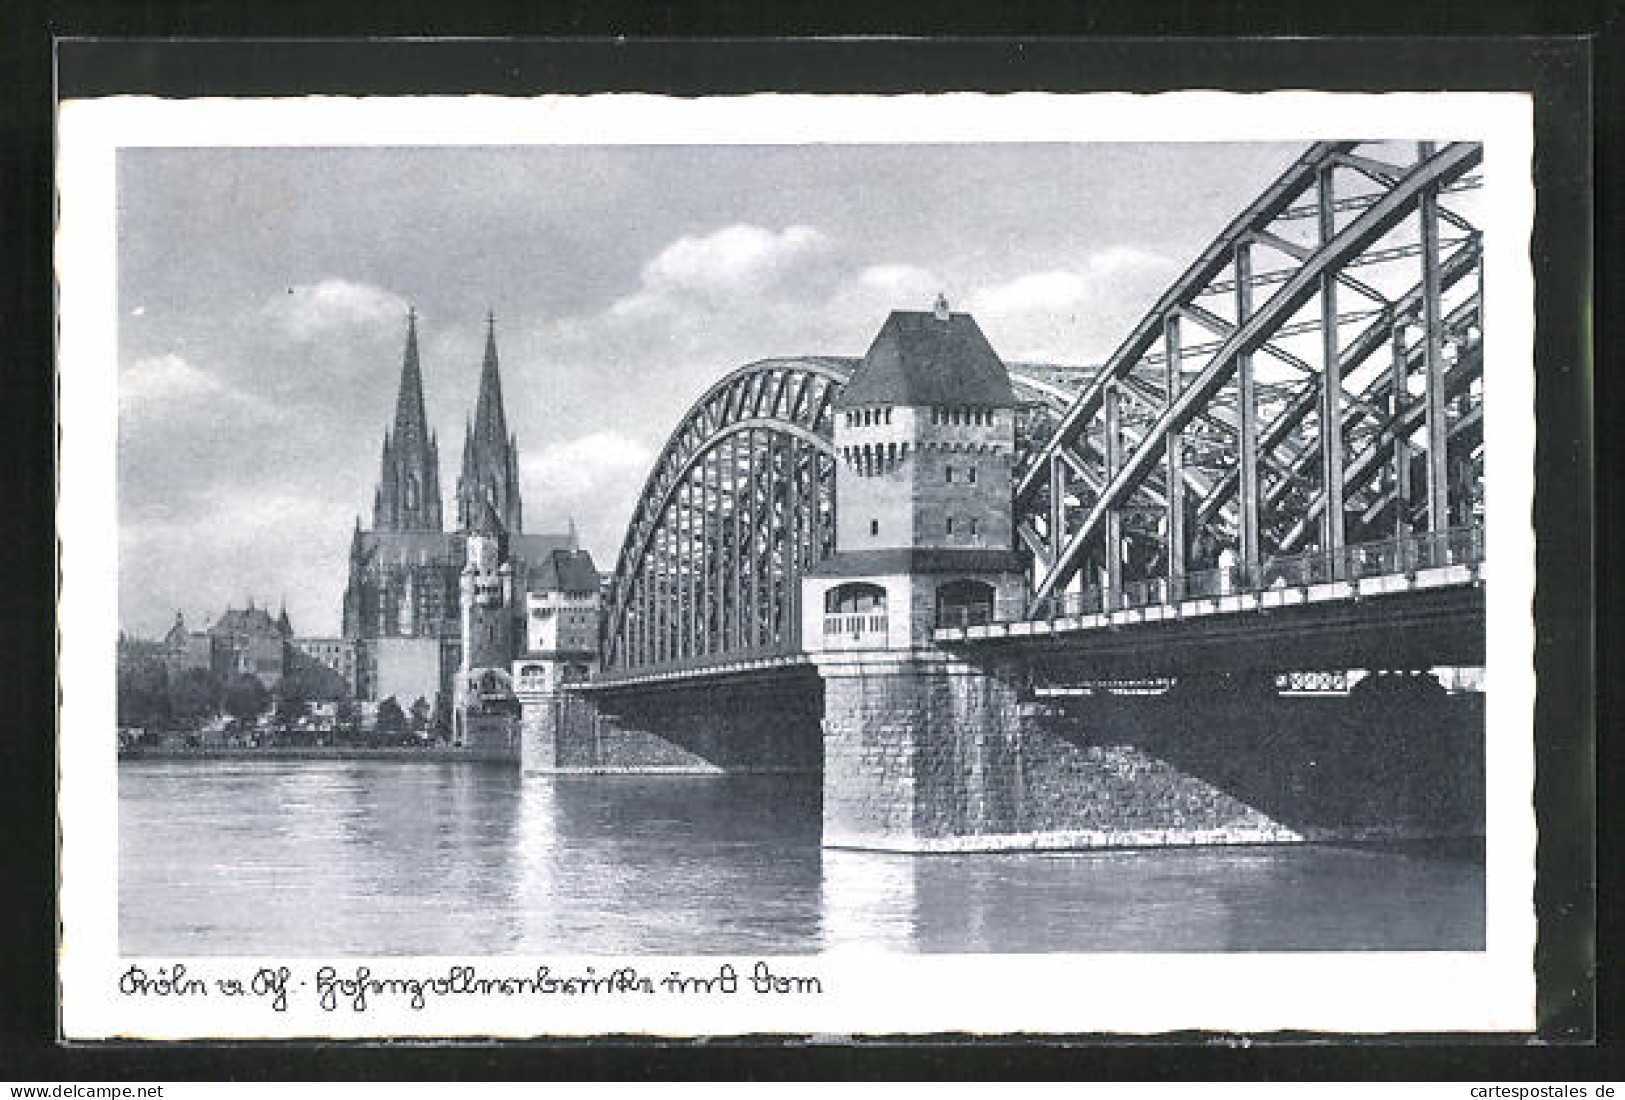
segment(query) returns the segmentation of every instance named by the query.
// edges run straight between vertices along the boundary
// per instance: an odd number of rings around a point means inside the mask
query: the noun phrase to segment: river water
[[[817,780],[779,777],[528,777],[500,768],[415,761],[125,761],[119,768],[120,945],[125,953],[152,955],[458,955],[790,954],[856,948],[903,952],[1009,952],[1482,949],[1484,876],[1481,848],[1437,845],[1403,850],[1321,846],[913,856],[820,850]]]

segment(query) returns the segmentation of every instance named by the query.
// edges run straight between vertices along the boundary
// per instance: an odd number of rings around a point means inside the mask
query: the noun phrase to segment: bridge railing
[[[883,647],[887,644],[888,632],[888,617],[885,611],[852,613],[829,613],[824,616],[824,636],[826,644],[835,639],[855,645],[869,645]]]
[[[584,681],[572,681],[566,686],[605,686],[624,681],[637,681],[659,676],[667,676],[710,671],[722,667],[803,657],[804,651],[786,641],[769,643],[723,652],[665,659],[632,667],[611,667],[598,670]]]
[[[1314,551],[1265,560],[1256,571],[1239,564],[1189,573],[1179,578],[1155,578],[1124,582],[1114,602],[1105,588],[1091,587],[1030,602],[1024,619],[1048,619],[1082,617],[1111,611],[1172,604],[1184,601],[1394,575],[1413,575],[1420,570],[1459,565],[1479,565],[1485,560],[1483,528],[1473,525],[1410,535],[1402,538],[1348,546],[1332,552]],[[977,625],[965,623],[942,623],[946,626]]]

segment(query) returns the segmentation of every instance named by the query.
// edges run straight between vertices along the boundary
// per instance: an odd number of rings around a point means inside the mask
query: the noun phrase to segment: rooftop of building
[[[843,387],[836,401],[836,408],[883,406],[948,406],[1009,407],[1015,403],[1009,372],[970,314],[949,312],[940,302],[938,310],[925,312],[893,311],[884,323],[850,382]]]
[[[556,549],[546,556],[531,570],[527,579],[527,589],[532,592],[553,591],[582,596],[595,595],[600,591],[600,576],[591,556],[586,550]]]
[[[272,617],[266,609],[257,607],[251,603],[245,608],[240,609],[228,607],[207,631],[214,636],[244,636],[285,637],[291,634],[291,628],[287,627],[285,611],[280,620]]]

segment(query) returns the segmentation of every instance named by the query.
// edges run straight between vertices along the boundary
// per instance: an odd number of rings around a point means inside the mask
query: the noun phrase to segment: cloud
[[[765,295],[823,298],[838,279],[839,254],[834,242],[815,227],[795,225],[776,231],[751,225],[733,225],[702,236],[686,235],[674,241],[643,266],[640,291],[615,303],[610,312],[624,315],[657,311],[665,307],[681,308],[695,302],[712,303],[738,301]]]
[[[1121,245],[1092,253],[1078,266],[1034,271],[975,289],[966,303],[1002,356],[1081,364],[1103,359],[1173,277],[1174,263],[1162,255]]]
[[[120,524],[120,618],[153,633],[160,631],[180,605],[194,629],[218,616],[228,605],[241,606],[251,596],[264,607],[285,599],[295,628],[302,633],[327,632],[337,628],[337,609],[346,577],[333,563],[342,561],[351,525],[347,504],[315,501],[306,495],[281,488],[253,492],[236,487],[220,487],[201,495],[187,512]]]
[[[407,303],[400,296],[375,286],[338,279],[326,279],[316,283],[291,287],[267,303],[267,311],[294,339],[307,340],[347,328],[369,326],[385,322],[398,322],[407,310]]]
[[[928,269],[908,264],[891,263],[868,266],[861,270],[856,281],[859,288],[865,291],[900,296],[913,296],[929,293],[938,288],[938,279]]]
[[[193,517],[219,510],[217,495],[227,489],[249,498],[277,487],[319,499],[352,480],[348,467],[364,454],[364,442],[351,431],[334,429],[332,413],[323,418],[289,404],[273,393],[253,393],[243,387],[283,373],[262,367],[261,378],[238,380],[211,366],[208,370],[173,352],[138,359],[120,371],[118,442],[119,510],[122,521],[136,524]]]
[[[553,445],[523,460],[524,473],[527,478],[547,486],[552,492],[577,494],[593,491],[605,477],[622,477],[628,471],[645,472],[653,459],[652,453],[641,443],[617,432],[602,431]]]
[[[1175,263],[1165,255],[1130,246],[1116,246],[1091,254],[1087,262],[1087,268],[1091,275],[1097,278],[1106,278],[1129,273],[1169,272]]]
[[[615,430],[598,432],[557,443],[521,458],[527,513],[545,517],[536,527],[562,531],[567,518],[575,520],[583,545],[592,550],[600,568],[612,568],[631,511],[654,460],[653,450],[642,442]]]
[[[1083,276],[1071,271],[1053,270],[1023,275],[1009,282],[981,289],[972,296],[971,307],[973,312],[980,314],[1007,314],[1017,312],[1072,310],[1087,302],[1091,284]]]
[[[119,399],[121,412],[136,410],[151,403],[180,401],[223,396],[228,392],[226,387],[210,374],[192,365],[180,356],[171,353],[139,359],[121,372],[119,379]]]
[[[216,372],[200,368],[178,354],[170,353],[138,359],[119,373],[118,398],[121,434],[129,441],[149,432],[164,435],[239,436],[268,428],[278,418],[272,404],[225,381]]]

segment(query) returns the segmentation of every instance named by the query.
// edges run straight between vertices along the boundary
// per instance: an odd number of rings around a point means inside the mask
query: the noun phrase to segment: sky
[[[891,309],[928,309],[938,292],[973,315],[1005,360],[1098,364],[1206,244],[1303,150],[1298,144],[622,146],[420,148],[122,149],[118,158],[120,627],[139,635],[161,635],[179,609],[195,630],[231,606],[285,604],[298,634],[337,634],[349,542],[356,516],[369,528],[383,434],[393,415],[409,306],[417,310],[427,411],[440,442],[442,494],[450,523],[466,423],[474,408],[487,310],[494,312],[506,408],[519,447],[526,531],[561,531],[572,521],[601,569],[612,568],[636,497],[662,444],[695,399],[724,372],[762,357],[862,354]]]

